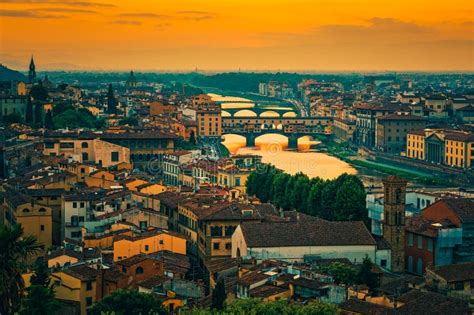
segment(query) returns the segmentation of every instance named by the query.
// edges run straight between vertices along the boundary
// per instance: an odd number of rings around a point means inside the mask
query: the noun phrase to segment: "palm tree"
[[[24,283],[20,272],[26,268],[28,258],[32,257],[41,250],[41,245],[38,244],[36,238],[32,236],[23,236],[23,228],[16,224],[11,226],[0,226],[0,310],[0,314],[12,314],[18,309],[24,288]]]

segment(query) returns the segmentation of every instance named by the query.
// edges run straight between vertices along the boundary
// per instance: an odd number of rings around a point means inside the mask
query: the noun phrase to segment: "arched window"
[[[27,213],[31,211],[27,208],[24,208],[22,211],[23,213]]]
[[[143,268],[141,267],[137,267],[136,270],[136,274],[143,274],[144,272]]]
[[[46,212],[46,209],[42,207],[42,208],[39,209],[39,212]]]
[[[88,148],[88,143],[86,142],[82,142],[81,145],[82,148]]]

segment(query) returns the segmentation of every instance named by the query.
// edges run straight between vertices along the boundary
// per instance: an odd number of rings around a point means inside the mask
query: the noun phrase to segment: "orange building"
[[[114,261],[125,259],[142,253],[147,254],[153,253],[165,250],[180,254],[186,255],[186,238],[185,238],[179,234],[165,230],[159,229],[155,229],[140,234],[134,237],[126,236],[120,236],[115,239],[113,244],[114,252]]]
[[[220,137],[222,134],[222,123],[221,110],[220,106],[212,104],[203,105],[196,111],[196,115],[198,127],[198,137]]]

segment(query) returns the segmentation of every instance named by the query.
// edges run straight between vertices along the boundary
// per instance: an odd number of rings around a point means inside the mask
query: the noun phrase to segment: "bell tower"
[[[384,188],[384,212],[383,235],[384,239],[391,245],[391,264],[390,269],[394,272],[403,272],[405,269],[405,255],[404,251],[405,243],[405,204],[407,180],[397,176],[388,176],[382,180]]]
[[[31,84],[35,83],[36,79],[36,75],[35,64],[33,58],[33,56],[31,56],[30,64],[29,67],[28,80],[29,82],[27,83]]]

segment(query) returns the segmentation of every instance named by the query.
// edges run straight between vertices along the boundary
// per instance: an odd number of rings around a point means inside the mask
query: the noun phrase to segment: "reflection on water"
[[[292,151],[286,151],[287,145],[287,140],[285,136],[274,134],[267,134],[256,139],[256,148],[249,148],[245,147],[245,138],[237,135],[226,135],[223,143],[229,150],[233,154],[254,154],[261,155],[263,163],[270,163],[283,170],[291,174],[302,172],[311,177],[320,177],[326,179],[333,179],[344,173],[354,174],[358,173],[355,169],[345,162],[324,153],[313,152],[309,151],[310,146],[319,143],[311,140],[310,137],[303,137],[299,139],[298,152]]]

